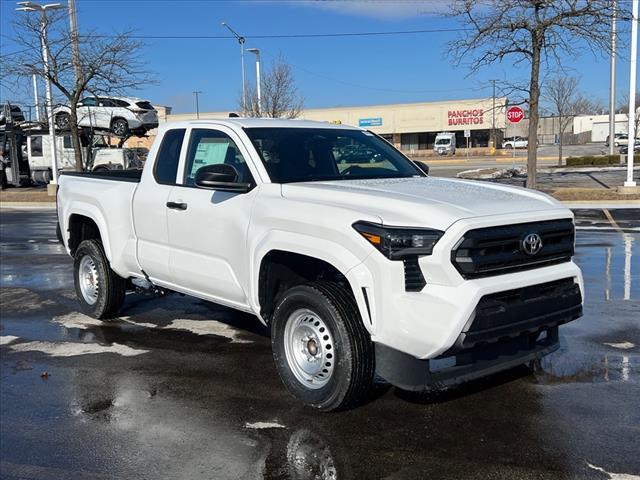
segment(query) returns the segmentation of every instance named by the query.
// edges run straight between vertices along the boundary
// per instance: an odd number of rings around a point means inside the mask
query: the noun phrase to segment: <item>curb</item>
[[[3,208],[55,208],[57,203],[53,202],[0,202],[0,209]]]

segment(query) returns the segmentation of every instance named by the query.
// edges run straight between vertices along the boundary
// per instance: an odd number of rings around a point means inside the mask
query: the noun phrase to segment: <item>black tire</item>
[[[78,247],[74,256],[74,279],[76,294],[83,312],[97,319],[109,319],[116,315],[123,305],[126,289],[126,280],[112,271],[101,244],[98,240],[84,240]],[[86,256],[93,264],[97,287],[97,297],[93,303],[85,299],[81,285],[80,266]]]
[[[125,137],[129,131],[129,126],[127,120],[121,118],[117,118],[112,121],[111,126],[111,130],[116,136]]]
[[[354,299],[349,289],[337,283],[323,282],[292,287],[282,295],[274,312],[271,324],[271,335],[273,356],[279,374],[284,384],[293,395],[307,405],[325,411],[345,410],[354,407],[366,399],[373,383],[375,368],[375,352],[370,336],[364,327]],[[332,337],[333,345],[330,358],[334,361],[333,370],[327,382],[318,388],[311,388],[298,379],[289,365],[285,347],[285,332],[287,323],[293,321],[292,316],[300,310],[309,310],[321,318]]]
[[[55,116],[54,120],[55,126],[60,130],[68,130],[70,127],[70,115],[67,113],[59,113]]]

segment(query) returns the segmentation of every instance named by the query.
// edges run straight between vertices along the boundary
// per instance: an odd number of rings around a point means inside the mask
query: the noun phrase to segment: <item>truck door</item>
[[[186,130],[178,128],[167,130],[155,155],[155,162],[152,169],[145,169],[140,183],[136,191],[133,203],[133,218],[137,239],[137,255],[139,264],[153,282],[165,286],[171,286],[171,276],[169,270],[169,260],[170,252],[167,223],[167,209],[166,205],[171,191],[176,183],[179,162]]]
[[[221,126],[214,128],[195,128],[191,130],[185,160],[183,178],[172,190],[167,204],[168,212],[169,241],[171,245],[170,268],[174,283],[196,294],[236,306],[248,305],[247,294],[249,258],[246,251],[247,237],[251,209],[257,190],[253,189],[246,193],[231,192],[201,188],[195,185],[195,175],[200,168],[216,164],[232,165],[238,173],[238,182],[255,184],[253,176],[245,160],[248,154],[237,135],[230,129]]]

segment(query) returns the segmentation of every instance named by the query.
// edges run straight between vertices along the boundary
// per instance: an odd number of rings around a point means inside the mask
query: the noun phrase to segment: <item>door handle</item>
[[[188,205],[186,203],[174,202],[167,202],[165,207],[176,210],[180,210],[182,211],[187,210]]]

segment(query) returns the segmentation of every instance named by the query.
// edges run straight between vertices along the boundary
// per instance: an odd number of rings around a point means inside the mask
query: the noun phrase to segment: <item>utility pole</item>
[[[46,114],[48,119],[51,154],[52,162],[52,178],[51,183],[55,185],[57,183],[58,171],[57,154],[55,128],[53,114],[53,107],[52,92],[50,78],[49,52],[47,32],[48,20],[46,14],[46,10],[61,9],[65,8],[61,3],[43,5],[33,2],[17,2],[21,7],[17,9],[18,11],[35,12],[40,12],[40,37],[45,80],[46,102]]]
[[[36,121],[39,122],[41,121],[41,115],[39,101],[39,99],[37,77],[34,73],[32,76],[33,88],[35,107]]]
[[[195,95],[196,109],[196,118],[199,119],[199,94],[204,93],[201,91],[193,91],[194,95]]]
[[[496,147],[496,83],[497,79],[493,79],[489,81],[491,81],[493,86],[492,101],[492,130],[491,135],[492,139],[492,143],[494,150]]]
[[[636,109],[635,99],[637,66],[638,20],[639,0],[633,0],[632,9],[632,29],[631,34],[630,73],[629,96],[628,125],[628,144],[627,167],[627,179],[624,183],[624,187],[636,187],[636,183],[633,179],[634,155],[634,149],[636,141],[635,121]],[[610,144],[612,143],[612,139],[610,139]]]
[[[224,21],[221,25],[228,29],[236,38],[238,41],[240,46],[241,66],[242,95],[242,101],[243,113],[247,112],[246,111],[247,100],[246,95],[245,66],[244,59],[244,51],[245,37],[241,36],[234,30]]]
[[[76,79],[76,85],[80,84],[82,77],[82,72],[80,56],[79,39],[78,35],[76,11],[75,4],[75,0],[68,0],[68,4],[70,23],[70,27],[71,43],[73,58],[74,71]]]
[[[609,155],[614,155],[615,123],[615,100],[616,70],[616,54],[617,32],[617,0],[613,0],[612,7],[611,40],[610,74],[610,90],[609,113]]]

